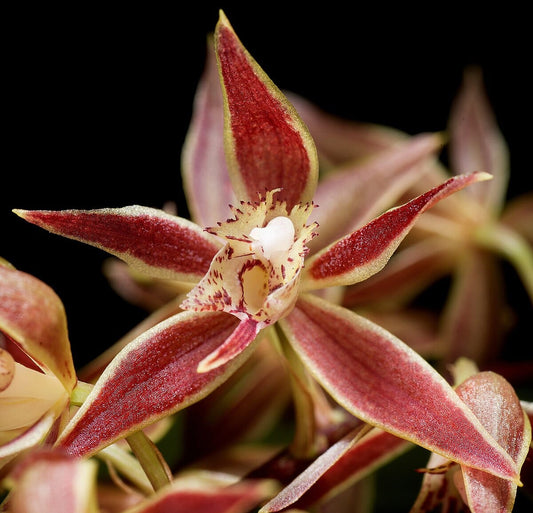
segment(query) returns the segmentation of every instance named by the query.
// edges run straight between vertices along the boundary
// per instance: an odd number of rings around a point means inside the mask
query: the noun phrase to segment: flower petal
[[[466,357],[474,361],[480,366],[484,366],[487,361],[491,361],[499,354],[503,340],[503,327],[505,319],[504,297],[503,286],[498,267],[493,255],[486,252],[478,251],[473,249],[458,259],[455,278],[442,319],[442,335],[444,342],[445,358],[448,364],[454,362],[460,357]]]
[[[224,151],[224,123],[223,100],[213,45],[210,39],[208,47],[206,66],[198,87],[195,98],[192,118],[182,152],[182,171],[183,183],[189,209],[193,220],[201,226],[214,226],[218,221],[223,221],[230,216],[229,205],[235,203],[235,197],[229,177]]]
[[[450,142],[450,167],[457,173],[468,173],[481,170],[493,174],[494,180],[474,189],[469,189],[469,193],[475,197],[492,212],[499,212],[504,202],[509,176],[509,158],[507,145],[499,129],[484,89],[481,71],[477,68],[470,68],[465,71],[463,84],[451,110],[449,122]]]
[[[60,299],[50,287],[36,278],[26,273],[4,266],[0,267],[0,332],[4,332],[24,350],[45,372],[54,374],[68,391],[72,390],[76,382],[76,378],[68,336],[66,317],[63,305]]]
[[[260,329],[260,324],[252,319],[245,319],[240,321],[238,326],[224,342],[224,343],[202,360],[199,364],[197,369],[200,374],[215,369],[233,359],[245,349],[254,340]]]
[[[460,463],[484,470],[507,479],[518,480],[516,466],[509,456],[493,439],[447,383],[426,361],[398,339],[380,327],[344,308],[330,304],[313,296],[304,296],[298,302],[292,313],[280,322],[293,347],[316,378],[341,405],[354,415],[369,423]]]
[[[366,476],[387,462],[410,448],[411,444],[406,441],[379,429],[375,428],[360,440],[351,433],[344,437],[316,459],[312,464],[261,509],[259,513],[268,513],[282,511],[289,507],[304,509],[339,492],[341,488],[347,487]]]
[[[531,441],[531,426],[511,385],[502,377],[492,372],[482,372],[468,379],[456,388],[456,392],[491,434],[516,463],[519,469],[522,465],[527,455]],[[473,513],[483,513],[491,511],[512,511],[516,493],[516,484],[475,469],[462,466],[465,488],[469,507]]]
[[[201,374],[196,372],[199,362],[217,348],[236,328],[238,320],[229,314],[217,312],[182,312],[160,323],[128,344],[107,367],[83,405],[61,435],[58,444],[74,455],[90,455],[115,441],[199,400],[227,379],[250,353],[245,351],[229,363],[213,371]]]
[[[314,144],[308,131],[292,106],[242,45],[222,11],[215,32],[215,44],[224,96],[226,157],[233,186],[239,200],[256,200],[267,191],[282,188],[279,199],[286,201],[288,211],[297,203],[311,201],[315,190],[318,176],[318,161]]]
[[[452,178],[401,206],[389,210],[360,229],[333,243],[307,260],[302,287],[312,289],[342,285],[349,285],[366,279],[383,268],[400,243],[413,226],[420,215],[439,201],[468,185],[491,178],[487,173],[479,172]]]
[[[245,480],[228,486],[215,482],[209,482],[206,478],[191,476],[178,477],[171,485],[164,488],[141,504],[131,509],[128,513],[153,513],[160,512],[185,513],[247,513],[251,511],[274,493],[276,486],[272,481],[264,480]]]
[[[13,474],[14,484],[14,490],[9,498],[10,510],[14,513],[40,513],[44,511],[52,511],[56,513],[84,513],[91,511],[96,499],[96,476],[97,466],[95,461],[85,461],[48,451],[38,451],[25,458],[15,469]]]
[[[341,165],[347,162],[366,158],[403,141],[408,138],[407,134],[393,128],[389,127],[343,119],[332,115],[322,110],[297,94],[288,91],[286,95],[308,127],[316,145],[321,163],[327,167]]]
[[[16,210],[15,212],[27,221],[37,225],[52,232],[102,249],[122,259],[134,268],[151,276],[195,283],[207,272],[212,259],[220,247],[215,238],[205,232],[195,224],[185,219],[168,214],[161,210],[138,206],[113,209],[49,211],[32,211]]]
[[[319,206],[310,214],[310,221],[316,221],[319,225],[319,238],[314,240],[310,247],[318,244],[323,247],[360,227],[396,203],[403,193],[428,170],[431,162],[444,142],[441,134],[422,134],[406,140],[374,155],[360,163],[343,165],[320,181],[313,201]]]
[[[388,304],[406,303],[421,291],[451,270],[455,264],[458,256],[450,242],[439,236],[427,238],[412,244],[396,252],[382,271],[361,282],[347,288],[343,297],[343,305],[351,308],[369,305],[376,302]]]

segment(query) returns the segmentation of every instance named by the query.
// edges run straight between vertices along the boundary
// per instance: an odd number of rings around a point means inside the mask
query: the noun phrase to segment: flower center
[[[261,252],[264,257],[274,263],[283,259],[287,254],[294,242],[295,230],[293,223],[288,217],[280,216],[274,218],[263,228],[256,227],[251,230],[249,236],[253,241],[250,248],[257,254]]]

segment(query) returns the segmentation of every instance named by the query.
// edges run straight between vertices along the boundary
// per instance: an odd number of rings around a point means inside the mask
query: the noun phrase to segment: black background
[[[206,37],[214,28],[222,7],[244,44],[278,86],[301,94],[329,112],[350,119],[391,125],[412,134],[445,129],[450,105],[458,89],[465,65],[480,64],[497,119],[510,147],[512,159],[510,198],[530,188],[530,126],[532,115],[530,64],[531,37],[522,26],[525,13],[483,10],[469,13],[448,3],[434,10],[375,8],[353,4],[321,3],[315,8],[284,4],[235,3],[220,1],[159,7],[149,4],[115,6],[92,4],[62,7],[27,7],[5,12],[4,79],[8,92],[4,94],[4,160],[2,173],[0,225],[2,236],[0,254],[21,270],[33,274],[53,287],[65,304],[76,366],[82,365],[144,318],[144,312],[126,303],[113,293],[100,272],[105,253],[82,244],[51,235],[11,214],[11,208],[46,209],[118,207],[133,204],[161,207],[168,200],[177,201],[182,215],[186,215],[181,188],[180,151],[190,118],[194,91],[204,65]]]

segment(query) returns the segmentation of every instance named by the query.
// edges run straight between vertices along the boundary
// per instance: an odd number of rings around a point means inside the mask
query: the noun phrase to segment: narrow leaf
[[[493,439],[444,379],[430,364],[398,339],[380,327],[344,308],[330,304],[314,296],[303,296],[291,314],[280,322],[292,345],[316,378],[341,405],[354,415],[375,426],[462,464],[481,469],[507,479],[518,480],[516,466],[509,456]]]
[[[138,206],[132,206],[115,209],[48,211],[32,211],[16,210],[15,212],[26,220],[52,232],[102,249],[120,258],[134,268],[151,276],[195,283],[206,273],[213,257],[220,247],[215,238],[190,221],[168,214],[161,210]]]
[[[222,11],[215,32],[215,44],[224,96],[226,153],[230,176],[238,199],[255,201],[267,192],[281,187],[280,200],[286,201],[288,211],[297,203],[310,201],[315,191],[318,172],[318,161],[314,144],[308,131],[292,106],[242,45]]]

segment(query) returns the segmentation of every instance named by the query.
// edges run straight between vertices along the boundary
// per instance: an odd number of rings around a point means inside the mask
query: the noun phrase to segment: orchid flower
[[[413,231],[409,243],[400,249],[383,272],[347,290],[343,305],[358,309],[378,305],[404,305],[438,278],[450,273],[454,276],[453,287],[448,297],[446,308],[440,327],[441,345],[434,354],[449,363],[461,356],[471,358],[481,365],[489,363],[497,356],[509,318],[506,314],[505,291],[499,260],[506,259],[514,266],[529,297],[533,302],[533,197],[531,193],[520,196],[505,206],[504,200],[509,178],[509,161],[507,145],[497,125],[484,90],[480,70],[473,68],[466,70],[462,87],[453,105],[449,121],[449,157],[451,169],[456,173],[482,169],[492,174],[496,179],[454,196],[423,217]],[[418,185],[422,186],[442,180],[447,171],[441,166],[434,166],[429,173],[425,173]]]
[[[421,489],[411,513],[423,513],[433,511],[440,503],[445,510],[453,504],[464,504],[468,506],[467,511],[474,513],[511,512],[513,508],[517,489],[514,484],[483,472],[461,465],[455,465],[438,454],[431,454]],[[480,420],[507,450],[520,467],[524,463],[531,444],[531,423],[512,387],[504,378],[493,372],[486,371],[476,373],[460,382],[456,389],[458,395],[469,405]],[[464,510],[456,505],[454,511]],[[463,379],[456,374],[456,381]]]
[[[152,276],[189,284],[191,289],[181,306],[185,310],[159,323],[128,344],[108,366],[85,401],[56,443],[70,455],[90,456],[111,443],[205,397],[228,378],[248,359],[260,339],[260,331],[274,330],[287,341],[320,385],[347,411],[366,422],[469,467],[480,469],[516,483],[520,482],[516,464],[437,371],[411,349],[382,328],[344,308],[319,297],[318,290],[361,282],[381,270],[423,212],[458,190],[490,177],[482,172],[453,177],[310,254],[306,245],[317,235],[318,226],[308,220],[314,208],[313,199],[317,183],[318,163],[314,142],[292,106],[243,46],[223,13],[215,30],[215,45],[224,100],[226,164],[237,203],[231,210],[232,217],[204,230],[195,223],[159,210],[139,206],[88,211],[16,211],[26,220],[55,233],[99,247],[127,262],[130,266]],[[199,208],[209,208],[207,189],[199,199]],[[212,172],[208,161],[204,172]]]
[[[67,420],[71,394],[77,382],[68,338],[65,311],[61,301],[51,288],[33,276],[17,270],[4,261],[0,260],[0,465],[4,465],[21,452],[43,442],[47,437],[52,443]]]

